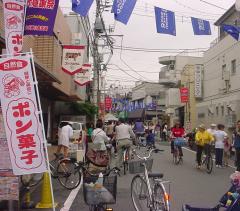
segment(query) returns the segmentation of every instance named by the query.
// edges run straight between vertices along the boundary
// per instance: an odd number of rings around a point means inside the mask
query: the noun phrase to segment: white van
[[[80,134],[82,131],[84,123],[69,121],[61,121],[58,127],[58,135],[61,131],[61,128],[68,123],[69,124],[71,124],[73,129],[73,134],[72,138],[74,142],[75,141],[79,139],[80,135]]]

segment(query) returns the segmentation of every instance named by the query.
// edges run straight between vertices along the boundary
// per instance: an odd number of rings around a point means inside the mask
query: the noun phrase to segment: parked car
[[[68,123],[72,125],[73,130],[73,134],[72,139],[74,141],[78,140],[82,131],[84,123],[77,122],[67,121],[62,121],[59,123],[58,130],[58,134],[61,132],[61,128]]]

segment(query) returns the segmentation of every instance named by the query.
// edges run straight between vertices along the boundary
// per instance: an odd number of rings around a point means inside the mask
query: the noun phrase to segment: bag
[[[97,151],[93,149],[89,148],[86,154],[86,158],[92,163],[97,166],[102,167],[106,167],[108,165],[109,161],[109,157],[106,151],[99,151],[99,150]]]

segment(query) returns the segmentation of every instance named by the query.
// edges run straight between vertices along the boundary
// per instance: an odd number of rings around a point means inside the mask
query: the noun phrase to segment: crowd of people
[[[236,171],[240,171],[240,121],[237,122],[236,128],[231,137],[226,133],[224,125],[220,124],[211,124],[209,129],[206,129],[205,125],[202,124],[191,132],[187,134],[179,122],[176,122],[172,128],[169,129],[167,122],[161,125],[158,121],[155,125],[151,122],[144,124],[141,120],[137,120],[135,123],[131,122],[127,122],[123,119],[119,119],[119,121],[109,121],[106,123],[99,119],[96,123],[96,128],[93,123],[88,123],[82,130],[79,142],[83,143],[85,152],[88,151],[89,144],[98,145],[98,150],[103,151],[108,151],[106,146],[109,142],[113,147],[118,166],[121,165],[123,146],[128,147],[135,143],[141,135],[146,139],[146,145],[155,145],[155,140],[164,141],[171,141],[171,151],[173,154],[174,144],[174,140],[181,138],[187,138],[190,149],[195,147],[196,153],[196,158],[197,168],[201,168],[201,158],[203,152],[208,153],[209,150],[214,147],[215,151],[215,163],[217,168],[227,167],[229,164],[230,153],[233,147],[235,149],[236,161]],[[68,152],[69,141],[73,133],[71,125],[67,124],[62,126],[59,137],[57,153],[60,153],[63,148],[65,158],[67,156]],[[183,156],[182,148],[178,145],[180,156]]]

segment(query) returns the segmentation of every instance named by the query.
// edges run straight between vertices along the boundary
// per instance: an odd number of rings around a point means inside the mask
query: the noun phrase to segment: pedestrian
[[[224,125],[220,124],[217,125],[217,130],[215,131],[213,137],[214,135],[215,143],[215,163],[217,168],[222,168],[223,166],[223,159],[224,147],[224,143],[225,141],[228,137],[227,133],[224,130]]]
[[[56,154],[60,154],[63,148],[64,153],[64,157],[67,158],[68,154],[68,150],[70,141],[70,139],[73,135],[73,131],[72,126],[70,123],[66,122],[67,123],[63,125],[59,130],[59,132],[58,147],[56,153]]]
[[[229,163],[228,162],[230,158],[231,148],[230,140],[229,137],[225,139],[224,142],[224,152],[223,159],[223,163],[225,167],[228,167]]]
[[[240,120],[237,121],[236,129],[233,133],[233,145],[235,149],[236,161],[236,172],[240,172]]]
[[[161,126],[159,122],[156,124],[156,125],[154,130],[155,134],[157,140],[160,141],[161,133]]]
[[[210,153],[210,143],[214,141],[212,134],[207,131],[204,124],[200,124],[202,125],[199,125],[198,130],[195,137],[195,141],[197,148],[196,158],[197,164],[197,168],[200,169],[202,163],[201,159],[203,150],[204,150],[206,154]]]
[[[210,125],[210,128],[206,130],[213,136],[215,135],[213,134],[217,131],[216,130],[217,125],[213,123]]]
[[[162,139],[163,141],[167,141],[168,127],[167,123],[164,123],[162,129]]]
[[[113,132],[114,126],[112,122],[113,121],[109,121],[106,128],[106,132],[107,136],[111,139],[113,138]]]

